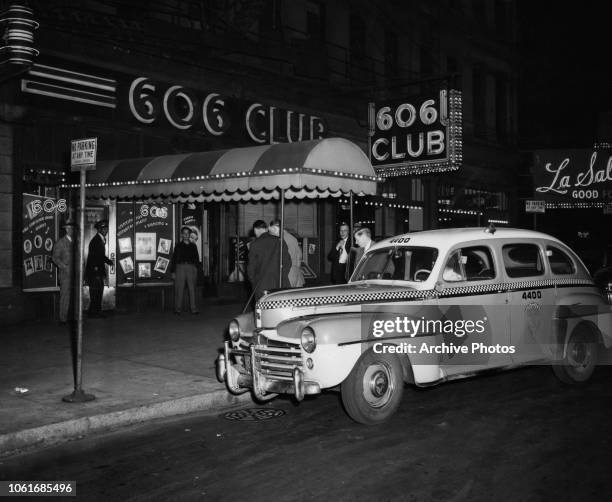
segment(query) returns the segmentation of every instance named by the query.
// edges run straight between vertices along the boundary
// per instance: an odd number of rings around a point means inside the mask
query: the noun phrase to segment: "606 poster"
[[[57,288],[56,268],[52,261],[52,253],[54,244],[57,238],[57,213],[65,213],[67,209],[66,200],[28,194],[23,194],[22,258],[22,282],[24,291],[33,291],[48,290]]]

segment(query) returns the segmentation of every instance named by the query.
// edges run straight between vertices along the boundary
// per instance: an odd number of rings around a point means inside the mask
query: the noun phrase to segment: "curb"
[[[249,393],[236,396],[228,393],[225,389],[211,392],[155,403],[118,411],[83,417],[0,435],[0,458],[10,456],[24,451],[52,446],[93,433],[108,431],[112,429],[136,424],[155,419],[176,416],[218,408],[219,410],[253,402]]]

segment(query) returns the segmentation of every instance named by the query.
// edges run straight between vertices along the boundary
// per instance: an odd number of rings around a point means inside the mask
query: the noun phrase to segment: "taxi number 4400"
[[[522,299],[541,299],[542,297],[542,292],[538,290],[533,290],[535,291],[529,291],[523,292],[522,297]]]

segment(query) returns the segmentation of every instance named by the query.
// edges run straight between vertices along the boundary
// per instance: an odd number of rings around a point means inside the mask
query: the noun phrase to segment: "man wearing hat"
[[[103,296],[104,284],[107,274],[105,265],[113,265],[113,262],[105,255],[106,237],[108,233],[108,220],[100,220],[95,225],[97,232],[90,242],[85,272],[90,294],[89,317],[102,317],[101,305]]]
[[[60,324],[66,324],[68,320],[68,316],[72,303],[72,293],[74,286],[73,281],[74,277],[73,273],[74,265],[74,242],[73,238],[75,226],[74,222],[69,216],[61,225],[66,234],[60,238],[55,244],[53,250],[52,259],[59,270],[60,293],[59,316]]]

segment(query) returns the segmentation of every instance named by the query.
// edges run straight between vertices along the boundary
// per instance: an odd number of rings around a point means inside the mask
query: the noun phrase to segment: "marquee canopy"
[[[356,194],[375,194],[378,179],[366,155],[356,144],[342,138],[329,138],[317,140],[214,151],[122,160],[99,162],[95,170],[87,173],[87,198],[148,199],[168,198],[181,201],[264,200],[279,198],[281,190],[285,190],[284,198],[310,198],[338,196],[351,191]]]

